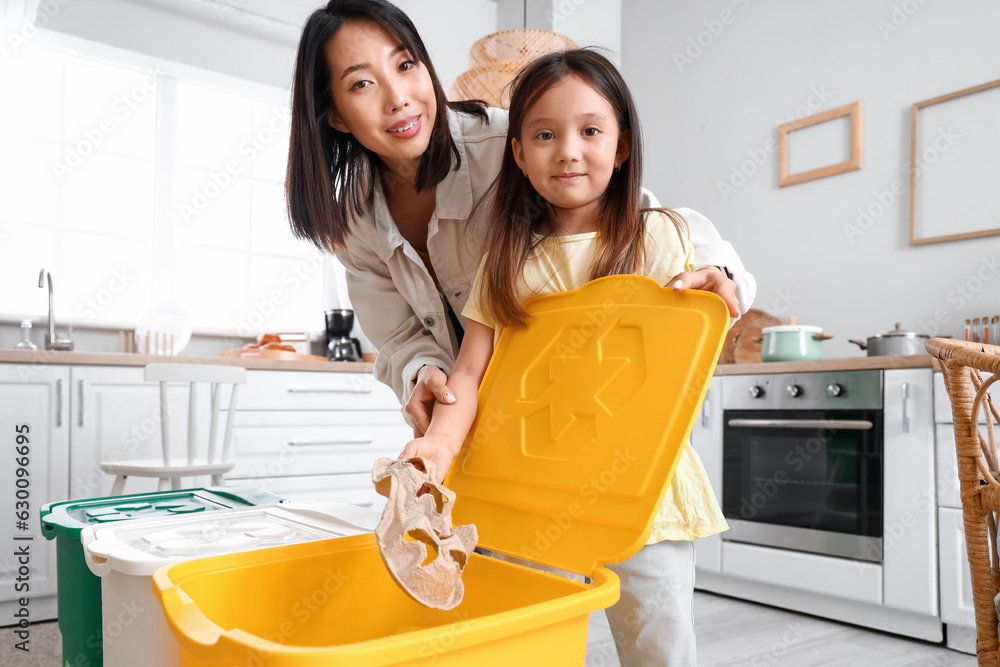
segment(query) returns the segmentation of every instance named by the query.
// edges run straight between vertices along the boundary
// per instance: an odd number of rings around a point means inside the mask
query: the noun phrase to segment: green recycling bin
[[[57,607],[59,628],[62,635],[63,667],[101,667],[103,663],[103,645],[101,580],[88,569],[80,536],[81,531],[89,525],[124,521],[155,516],[182,516],[215,510],[274,504],[284,500],[264,490],[247,487],[210,487],[55,502],[43,506],[40,511],[42,532],[46,539],[56,539],[57,573]]]

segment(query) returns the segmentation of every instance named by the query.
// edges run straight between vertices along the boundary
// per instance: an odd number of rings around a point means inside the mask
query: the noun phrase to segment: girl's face
[[[346,22],[329,41],[326,47],[326,56],[331,75],[330,86],[334,105],[328,114],[328,123],[336,130],[351,134],[364,146],[375,153],[396,173],[407,167],[415,174],[416,164],[427,148],[432,134],[437,111],[433,85],[428,70],[415,60],[399,39],[390,31],[370,19]]]
[[[513,155],[519,167],[525,172],[535,190],[553,206],[564,209],[597,208],[600,198],[607,188],[614,170],[629,157],[629,131],[619,131],[615,113],[610,103],[587,83],[572,74],[549,88],[526,113],[520,132],[521,140],[512,139]]]

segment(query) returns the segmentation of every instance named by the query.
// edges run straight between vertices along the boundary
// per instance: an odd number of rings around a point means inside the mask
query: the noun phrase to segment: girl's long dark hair
[[[396,35],[417,62],[429,71],[438,108],[429,146],[421,157],[416,176],[417,190],[432,188],[442,181],[450,170],[460,165],[460,154],[450,132],[446,108],[476,115],[487,121],[485,103],[477,100],[449,103],[424,45],[413,24],[403,11],[386,0],[333,0],[314,11],[305,24],[299,44],[294,74],[289,155],[285,186],[287,211],[293,233],[299,238],[309,240],[320,249],[332,251],[345,245],[353,217],[363,215],[372,206],[381,160],[352,135],[334,130],[326,120],[332,107],[331,78],[325,50],[329,41],[346,22],[366,19],[376,22]]]
[[[548,204],[523,175],[514,158],[511,139],[521,140],[521,128],[528,111],[547,90],[568,76],[576,76],[588,84],[608,101],[614,110],[619,131],[630,133],[630,156],[613,175],[600,201],[598,227],[601,249],[592,268],[591,278],[633,273],[641,266],[645,232],[644,217],[639,209],[642,173],[642,144],[636,106],[624,80],[613,64],[598,52],[586,49],[551,53],[532,62],[520,72],[512,83],[508,135],[500,173],[494,184],[495,194],[489,209],[484,264],[479,290],[480,303],[497,326],[523,326],[528,316],[517,297],[518,287],[526,261],[534,246],[533,236],[548,219]],[[676,223],[673,212],[667,212]]]

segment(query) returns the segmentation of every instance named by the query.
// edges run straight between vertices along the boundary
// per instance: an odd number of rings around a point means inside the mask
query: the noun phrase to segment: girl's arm
[[[454,459],[458,454],[468,434],[476,415],[478,389],[493,353],[494,339],[494,329],[470,319],[468,323],[460,351],[448,383],[457,400],[451,404],[437,404],[433,411],[430,425],[425,436],[408,442],[399,458],[420,456],[435,462],[437,482],[443,481]]]

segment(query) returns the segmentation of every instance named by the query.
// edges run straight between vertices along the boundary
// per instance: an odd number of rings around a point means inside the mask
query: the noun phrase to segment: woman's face
[[[629,155],[629,133],[619,131],[614,110],[609,102],[588,84],[572,74],[543,93],[527,112],[521,126],[521,140],[512,139],[513,153],[518,166],[525,172],[535,190],[552,205],[565,210],[596,206],[609,184],[613,172]]]
[[[412,55],[393,33],[372,20],[358,20],[345,23],[326,45],[326,56],[331,75],[330,86],[334,104],[328,115],[328,122],[336,130],[352,134],[364,146],[375,153],[395,172],[413,178],[420,157],[428,147],[435,123],[437,108],[432,81],[426,67],[415,61]],[[399,173],[404,169],[413,169],[413,174]]]

